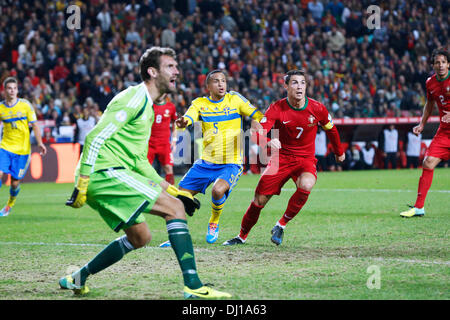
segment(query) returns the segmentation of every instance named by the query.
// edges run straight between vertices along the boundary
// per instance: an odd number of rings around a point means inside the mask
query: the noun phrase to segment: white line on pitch
[[[363,189],[339,188],[335,189],[329,188],[315,188],[312,192],[367,192],[376,193],[374,192],[383,193],[416,193],[418,190],[410,190],[388,189]],[[61,198],[69,195],[65,193],[63,194],[53,194],[44,196],[47,198]],[[236,187],[234,193],[237,191],[250,192],[254,192],[256,188],[242,188]],[[34,194],[28,195],[22,195],[19,197],[24,198],[32,199],[35,198],[42,198],[42,195]],[[428,193],[450,193],[450,190],[429,190]],[[293,188],[283,188],[282,191],[292,192],[297,190]]]
[[[0,241],[0,245],[10,245],[33,246],[69,246],[92,247],[105,247],[107,244],[83,243],[56,243],[34,242],[14,242],[16,241],[6,242]],[[372,257],[366,257],[364,258],[372,259],[380,261],[391,261],[404,263],[419,264],[427,264],[446,265],[450,265],[450,261],[434,261],[424,260],[408,259],[394,258]],[[196,248],[195,251],[200,251],[215,252],[213,249]],[[150,250],[166,250],[158,247],[145,247],[145,249]],[[356,259],[359,257],[348,256],[350,257],[344,257],[344,259]]]
[[[417,192],[417,190],[410,190],[388,189],[361,189],[339,188],[335,189],[329,188],[317,188],[312,190],[315,192],[319,191],[332,192],[330,191],[346,192],[378,192],[387,193],[396,192],[400,193],[407,192]],[[240,191],[255,191],[255,189],[249,188],[242,188],[236,187],[235,190]],[[446,193],[450,193],[450,190],[430,190],[427,192]],[[296,189],[292,188],[283,188],[282,191],[296,191]]]

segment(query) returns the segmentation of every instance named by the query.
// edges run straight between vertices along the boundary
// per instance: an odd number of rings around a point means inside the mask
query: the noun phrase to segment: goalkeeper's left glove
[[[85,204],[86,200],[86,195],[89,182],[89,177],[84,177],[79,176],[78,181],[70,198],[66,201],[66,205],[75,208],[79,208]]]
[[[170,185],[169,186],[166,190],[166,192],[182,201],[184,205],[186,213],[190,216],[192,216],[195,211],[195,210],[200,208],[200,204],[199,200],[193,197],[192,194],[186,191],[177,189],[174,185]]]

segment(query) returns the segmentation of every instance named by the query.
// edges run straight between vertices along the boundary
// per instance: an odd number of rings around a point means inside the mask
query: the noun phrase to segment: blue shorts
[[[19,155],[8,151],[4,149],[0,148],[0,170],[5,174],[10,174],[12,178],[18,180],[22,179],[28,170],[29,164],[31,158],[29,154],[27,155]]]
[[[185,175],[179,183],[179,187],[190,190],[200,192],[204,194],[209,185],[219,179],[223,179],[229,183],[230,187],[226,195],[230,193],[236,184],[242,172],[242,166],[235,164],[215,164],[199,159],[194,164]]]

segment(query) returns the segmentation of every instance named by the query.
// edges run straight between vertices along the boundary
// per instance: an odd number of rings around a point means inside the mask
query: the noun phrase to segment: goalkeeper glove
[[[86,195],[89,182],[89,177],[84,178],[80,177],[78,177],[78,181],[70,198],[66,201],[66,205],[75,208],[79,208],[85,204],[86,200]]]
[[[192,194],[186,191],[180,190],[175,187],[176,186],[170,185],[169,186],[166,190],[166,192],[182,201],[184,205],[186,213],[190,216],[192,216],[195,211],[195,210],[200,208],[200,204],[199,200],[193,197]]]

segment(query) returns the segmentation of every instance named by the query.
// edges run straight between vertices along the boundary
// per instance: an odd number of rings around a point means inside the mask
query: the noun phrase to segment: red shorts
[[[426,152],[425,156],[430,156],[442,159],[442,160],[446,161],[450,159],[450,130],[443,130],[439,129],[433,139],[429,147]]]
[[[165,145],[161,145],[156,148],[149,147],[148,153],[147,157],[150,163],[151,165],[155,159],[155,155],[160,163],[160,164],[164,166],[167,165],[173,166],[174,162],[173,155],[171,151],[171,145],[169,144],[163,144]]]
[[[295,183],[300,175],[305,172],[308,172],[314,175],[317,180],[317,170],[316,168],[317,158],[306,158],[298,156],[280,154],[279,157],[272,157],[270,160],[268,165],[262,174],[255,192],[262,195],[279,195],[284,184],[291,178]]]

